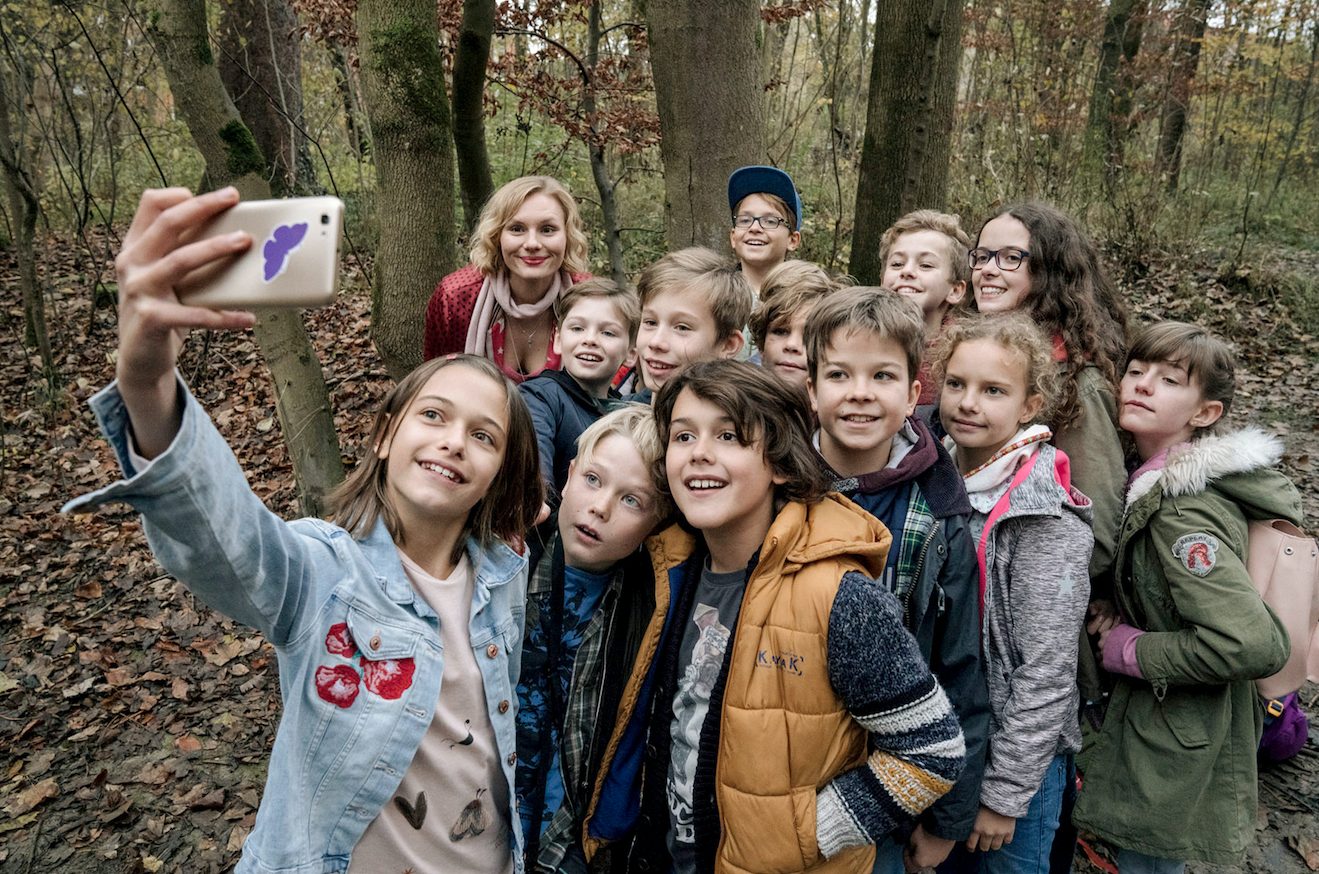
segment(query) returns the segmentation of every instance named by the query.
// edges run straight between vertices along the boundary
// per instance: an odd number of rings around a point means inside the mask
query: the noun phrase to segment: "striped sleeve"
[[[821,854],[828,858],[849,847],[875,843],[904,822],[910,822],[953,786],[965,759],[965,744],[956,713],[921,656],[915,640],[902,625],[900,607],[893,595],[860,573],[851,572],[843,578],[830,614],[828,652],[830,681],[852,716],[869,734],[869,757],[864,764],[835,778],[817,794],[817,838]]]

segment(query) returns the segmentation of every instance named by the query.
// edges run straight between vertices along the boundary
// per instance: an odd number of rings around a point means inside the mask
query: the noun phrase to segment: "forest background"
[[[0,344],[0,739],[0,873],[71,864],[76,871],[222,870],[232,864],[251,825],[279,706],[272,649],[197,602],[151,560],[130,512],[66,519],[55,512],[64,499],[112,480],[115,468],[83,404],[114,372],[114,253],[144,187],[238,185],[246,197],[332,192],[347,203],[342,298],[324,311],[270,315],[249,335],[193,337],[183,370],[232,443],[256,490],[278,513],[312,512],[355,457],[368,415],[391,380],[420,360],[421,310],[440,276],[462,264],[467,231],[488,192],[517,175],[543,172],[566,182],[584,209],[596,272],[626,279],[669,249],[696,243],[727,247],[726,175],[742,163],[773,163],[794,175],[805,206],[801,258],[876,283],[879,233],[903,211],[930,206],[958,213],[971,234],[999,204],[1039,196],[1076,215],[1095,237],[1138,323],[1157,316],[1198,320],[1232,340],[1243,364],[1237,421],[1256,421],[1286,438],[1285,467],[1303,489],[1310,520],[1319,508],[1312,458],[1319,430],[1319,0],[503,0],[112,0],[42,4],[0,0]],[[1265,782],[1253,869],[1319,871],[1319,749],[1313,745]]]

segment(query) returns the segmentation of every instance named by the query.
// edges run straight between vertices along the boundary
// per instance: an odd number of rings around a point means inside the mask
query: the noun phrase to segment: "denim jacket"
[[[354,845],[393,795],[431,722],[440,692],[443,663],[437,616],[406,578],[393,541],[382,523],[358,541],[342,528],[317,519],[286,522],[269,511],[251,491],[230,449],[196,400],[179,384],[185,406],[180,429],[169,449],[141,470],[135,470],[129,453],[127,412],[115,384],[99,392],[90,403],[126,475],[121,481],[69,502],[64,511],[84,509],[111,501],[126,501],[141,513],[149,544],[160,563],[208,605],[260,631],[276,647],[283,707],[262,802],[236,870],[240,874],[330,874],[347,870]],[[465,545],[475,578],[469,630],[510,798],[514,798],[515,708],[509,707],[518,681],[526,582],[526,560],[501,542],[484,548],[472,539]],[[517,871],[522,872],[522,838],[518,817],[510,811],[511,848]]]

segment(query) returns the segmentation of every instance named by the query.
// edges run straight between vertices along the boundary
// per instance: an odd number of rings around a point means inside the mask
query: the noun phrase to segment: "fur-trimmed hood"
[[[1174,498],[1199,494],[1212,484],[1241,506],[1248,518],[1290,517],[1289,507],[1295,495],[1294,488],[1278,488],[1273,478],[1286,482],[1285,477],[1273,469],[1282,457],[1284,446],[1279,438],[1257,427],[1248,427],[1236,431],[1209,435],[1171,449],[1164,467],[1143,473],[1132,482],[1127,492],[1126,505],[1128,510],[1158,485],[1166,496]],[[1270,474],[1272,476],[1240,476],[1253,473]]]

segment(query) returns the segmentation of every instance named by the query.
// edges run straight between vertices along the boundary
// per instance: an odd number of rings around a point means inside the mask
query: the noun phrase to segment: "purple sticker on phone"
[[[263,248],[264,264],[263,274],[265,281],[270,282],[285,270],[289,257],[298,247],[306,236],[309,225],[305,222],[288,225],[281,225],[275,228],[271,236],[265,243]]]

